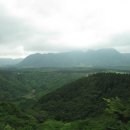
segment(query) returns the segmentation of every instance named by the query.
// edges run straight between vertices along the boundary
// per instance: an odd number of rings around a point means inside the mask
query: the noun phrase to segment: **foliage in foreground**
[[[124,101],[117,97],[116,98],[106,99],[104,99],[106,103],[107,107],[104,111],[104,114],[101,115],[97,117],[86,118],[85,120],[78,120],[70,122],[68,122],[58,121],[53,119],[49,119],[41,123],[37,121],[34,117],[29,115],[26,113],[25,113],[13,104],[7,103],[1,103],[0,106],[1,115],[0,116],[0,129],[3,130],[130,130],[130,104],[129,102],[125,103]]]
[[[35,104],[35,107],[28,103],[33,104],[33,100],[27,100],[26,105],[23,101],[23,105],[19,105],[17,102],[9,101],[0,101],[0,130],[130,130],[130,101],[129,103],[130,95],[130,86],[129,88],[130,80],[130,75],[110,74],[97,74],[91,76],[87,78],[82,79],[65,86],[57,91],[51,93],[44,97],[40,100],[39,104]],[[46,111],[45,104],[50,106],[46,106],[51,110],[56,110],[54,111],[58,113],[53,114],[51,111]],[[59,113],[57,112],[62,112],[60,116],[59,120],[55,118]],[[99,109],[96,109],[98,103],[102,103],[97,108],[101,108],[99,114]],[[58,99],[56,94],[57,94],[63,97]],[[90,113],[88,117],[85,111]],[[78,112],[78,116],[72,112]],[[84,105],[85,110],[80,107]],[[43,105],[43,101],[47,101],[44,103]],[[57,109],[54,109],[55,105]],[[68,115],[65,114],[68,113]]]

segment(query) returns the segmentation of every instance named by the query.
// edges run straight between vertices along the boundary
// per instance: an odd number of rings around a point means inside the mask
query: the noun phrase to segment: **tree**
[[[109,113],[114,115],[116,119],[120,120],[121,122],[127,124],[128,122],[129,120],[130,122],[130,107],[129,103],[124,103],[120,98],[116,97],[117,98],[105,99],[104,97],[105,102],[106,100],[107,106],[106,111]]]
[[[6,125],[4,129],[5,130],[16,130],[10,126],[11,125]]]
[[[105,99],[104,97],[104,101],[105,100],[107,105],[106,112],[107,112],[112,115],[113,119],[112,119],[108,122],[107,122],[106,126],[106,130],[129,130],[128,123],[130,120],[130,106],[128,102],[127,103],[123,102],[120,98],[116,97],[117,98]]]

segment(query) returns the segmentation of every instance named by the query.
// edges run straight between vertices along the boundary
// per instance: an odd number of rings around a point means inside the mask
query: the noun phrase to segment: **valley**
[[[94,68],[33,68],[35,69],[29,68],[22,69],[16,68],[10,68],[6,69],[1,67],[0,74],[0,123],[0,129],[13,130],[91,130],[106,130],[110,127],[111,129],[111,124],[114,123],[114,130],[117,129],[118,130],[121,126],[121,130],[125,130],[129,128],[129,120],[127,124],[118,119],[118,114],[115,114],[114,110],[119,112],[125,118],[129,118],[129,112],[130,86],[129,88],[130,80],[129,70],[121,70]],[[122,105],[126,107],[121,109]],[[116,124],[120,123],[120,126],[116,125]]]

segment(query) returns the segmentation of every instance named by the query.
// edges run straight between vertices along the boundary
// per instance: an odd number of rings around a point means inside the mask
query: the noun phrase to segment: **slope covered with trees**
[[[101,73],[86,75],[86,71],[62,70],[43,70],[26,70],[0,71],[0,94],[2,95],[0,98],[0,129],[3,130],[130,130],[130,76],[129,74],[105,73]],[[38,96],[34,96],[35,94],[34,92],[30,94],[29,91],[33,89],[36,84],[40,85],[37,90]],[[49,91],[44,92],[45,90],[43,84],[48,82]],[[83,78],[77,79],[84,75],[88,76]],[[38,99],[40,96],[40,100],[32,100],[34,99]],[[61,85],[59,89],[58,84]],[[24,97],[24,100],[20,97]],[[53,82],[56,80],[57,83]],[[51,89],[54,87],[56,89]]]
[[[39,104],[41,105],[41,110],[44,110],[53,115],[55,119],[60,120],[66,120],[68,121],[80,119],[84,119],[87,117],[95,116],[102,113],[105,107],[103,99],[104,98],[118,97],[127,101],[130,96],[130,75],[124,74],[104,73],[99,73],[94,75],[93,75],[86,78],[83,78],[71,83],[66,85],[62,88],[56,90],[56,91],[49,94],[43,97],[39,100]]]
[[[9,69],[11,70],[0,70],[0,100],[10,100],[20,98],[33,98],[37,99],[38,98],[42,95],[44,95],[64,85],[65,84],[75,80],[86,75],[86,73],[82,72],[67,72],[54,69],[38,69],[40,70],[35,69],[29,70],[23,69],[18,70],[14,69],[15,70]]]

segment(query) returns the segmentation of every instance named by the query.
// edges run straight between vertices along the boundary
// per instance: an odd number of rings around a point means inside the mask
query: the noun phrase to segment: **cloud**
[[[30,1],[24,0],[20,1],[16,0],[1,0],[0,3],[0,51],[0,56],[9,53],[11,57],[11,49],[18,55],[24,56],[31,53],[36,52],[45,52],[63,51],[77,49],[99,48],[106,47],[124,48],[125,46],[129,46],[130,24],[129,14],[130,10],[129,6],[130,2],[129,0],[97,0],[46,0],[28,0]],[[18,54],[15,50],[20,47],[22,48],[22,53]]]
[[[24,25],[24,23],[18,19],[14,17],[12,17],[5,12],[5,11],[1,9],[0,14],[0,44],[7,44],[5,43],[9,44],[10,43],[18,40],[22,40],[25,36],[27,36],[28,31],[26,25]]]
[[[124,32],[117,34],[113,36],[107,41],[107,44],[110,48],[110,46],[117,49],[118,50],[122,52],[130,52],[130,32]]]
[[[112,40],[108,41],[112,44],[110,45],[119,46],[130,46],[130,32],[123,32],[119,34],[117,34],[110,39]]]
[[[25,52],[25,51],[23,46],[17,46],[13,47],[10,45],[9,45],[5,47],[4,45],[0,45],[0,58],[23,58],[29,53]]]

